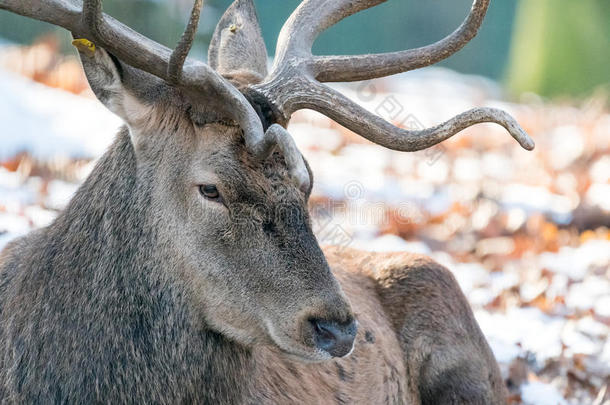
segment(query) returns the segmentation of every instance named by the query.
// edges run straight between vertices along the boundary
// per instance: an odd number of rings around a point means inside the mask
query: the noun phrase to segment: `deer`
[[[505,404],[506,393],[498,365],[452,272],[426,256],[409,253],[370,253],[339,246],[320,246],[314,235],[307,206],[313,183],[312,171],[286,128],[294,111],[313,109],[377,145],[404,152],[427,149],[475,124],[487,122],[501,124],[524,149],[531,150],[535,143],[509,114],[494,108],[475,108],[434,127],[413,131],[394,126],[323,83],[368,80],[429,66],[456,53],[476,35],[489,6],[489,0],[475,0],[463,24],[443,40],[420,48],[382,54],[343,56],[315,56],[310,49],[319,34],[342,19],[386,0],[303,0],[280,30],[274,64],[268,71],[267,54],[253,0],[235,0],[219,21],[210,44],[207,64],[188,57],[201,15],[202,0],[196,0],[182,36],[173,51],[134,31],[103,12],[101,0],[0,0],[0,9],[60,26],[71,32],[88,81],[98,100],[125,122],[115,140],[53,224],[10,242],[0,255],[0,398],[3,403],[90,403],[321,404]]]

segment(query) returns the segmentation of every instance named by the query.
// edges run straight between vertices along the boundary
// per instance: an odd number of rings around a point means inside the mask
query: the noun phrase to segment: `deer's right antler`
[[[255,147],[266,142],[265,134],[260,119],[248,101],[238,90],[207,64],[191,59],[186,58],[195,37],[203,1],[195,0],[187,27],[174,51],[140,34],[102,12],[102,0],[84,0],[81,6],[70,0],[0,0],[0,8],[25,16],[66,28],[77,38],[86,38],[107,51],[126,64],[154,75],[174,85],[200,91],[223,100],[231,107],[232,118],[236,120],[243,130],[248,144]]]
[[[474,0],[471,11],[460,27],[447,37],[431,45],[420,48],[391,53],[347,56],[314,56],[311,51],[314,41],[321,32],[349,15],[382,3],[387,0],[304,0],[287,21],[281,31],[278,42],[276,59],[272,73],[264,83],[252,86],[252,90],[271,102],[275,110],[277,121],[287,122],[294,111],[306,108],[318,111],[358,134],[373,142],[388,148],[401,151],[415,151],[428,148],[475,124],[487,122],[496,123],[504,127],[523,148],[530,150],[534,148],[534,142],[511,116],[503,111],[491,108],[477,108],[463,113],[437,126],[417,131],[401,129],[370,112],[336,91],[322,84],[323,82],[354,81],[376,78],[407,71],[431,65],[448,57],[464,47],[477,33],[487,11],[490,0]]]

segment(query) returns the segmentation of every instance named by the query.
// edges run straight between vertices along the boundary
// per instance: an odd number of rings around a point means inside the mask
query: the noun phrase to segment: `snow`
[[[543,187],[537,187],[520,184],[510,184],[504,190],[502,200],[506,206],[520,208],[526,211],[542,212],[551,214],[556,222],[562,224],[568,224],[572,218],[570,213],[575,207],[572,201],[565,196],[555,194]]]
[[[536,361],[542,366],[547,359],[558,357],[562,350],[561,332],[566,322],[561,318],[548,316],[536,308],[510,308],[505,314],[476,311],[475,316],[486,336],[492,338],[496,341],[508,346],[515,345],[525,350],[536,354]]]
[[[593,181],[601,184],[605,183],[610,182],[610,156],[602,156],[592,164],[589,170],[590,175]]]
[[[573,308],[577,310],[584,311],[590,309],[594,306],[597,299],[609,293],[610,293],[610,282],[608,279],[596,276],[590,276],[581,281],[583,282],[576,283],[572,286],[566,298],[566,304],[569,308]]]
[[[595,355],[600,353],[602,349],[602,342],[581,332],[578,328],[578,324],[573,321],[568,321],[561,333],[561,339],[564,345],[568,347],[572,353],[577,354]]]
[[[11,234],[18,235],[27,233],[31,228],[27,219],[25,218],[5,213],[0,213],[0,224],[2,224],[2,230]]]
[[[39,228],[47,226],[55,219],[57,215],[57,211],[48,210],[38,206],[29,206],[24,209],[24,213],[25,217],[29,218],[34,228]]]
[[[488,342],[497,361],[503,364],[509,364],[516,358],[524,356],[524,352],[518,345],[509,343],[504,340],[497,338],[493,336],[487,336]]]
[[[82,158],[94,158],[100,156],[110,143],[121,124],[120,119],[104,108],[98,101],[76,96],[63,91],[46,87],[0,69],[0,120],[2,127],[0,134],[0,159],[14,156],[20,152],[27,151],[37,159],[44,160],[61,157]]]
[[[7,244],[18,237],[23,235],[18,234],[6,233],[0,233],[0,251],[2,251]]]
[[[610,294],[604,294],[597,297],[595,301],[593,309],[595,314],[606,319],[610,319]],[[610,293],[610,289],[605,291],[605,293]],[[608,333],[606,330],[606,336]]]
[[[522,386],[522,400],[525,405],[567,405],[568,403],[552,385],[536,382],[530,382]]]
[[[591,240],[576,248],[568,247],[562,247],[558,253],[543,253],[540,257],[540,262],[541,266],[555,272],[564,274],[574,280],[582,280],[584,276],[590,268],[600,266],[608,265],[610,262],[610,241],[606,240]]]
[[[549,154],[552,167],[556,170],[562,170],[568,167],[584,153],[584,138],[581,129],[576,126],[563,126],[555,129],[551,137],[551,149]]]
[[[592,205],[597,206],[601,209],[605,211],[610,211],[610,184],[595,183],[590,186],[586,196],[587,201]]]
[[[79,185],[58,180],[52,180],[48,185],[48,191],[49,195],[45,200],[45,206],[46,206],[52,209],[59,210],[63,209],[71,199],[77,190]]]

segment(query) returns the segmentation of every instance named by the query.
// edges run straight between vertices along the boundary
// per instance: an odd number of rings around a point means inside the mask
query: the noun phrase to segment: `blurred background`
[[[535,152],[522,151],[501,127],[481,124],[430,150],[409,154],[389,151],[368,142],[313,111],[301,111],[294,116],[289,129],[312,166],[316,180],[310,207],[319,241],[369,250],[405,250],[426,253],[452,269],[466,294],[502,368],[514,404],[610,404],[610,156],[610,3],[606,0],[493,1],[480,33],[465,49],[435,67],[368,82],[335,85],[347,96],[397,125],[410,128],[430,127],[474,106],[497,106],[511,112],[538,143]],[[0,11],[0,249],[10,240],[54,220],[112,140],[122,122],[93,99],[66,31]],[[344,54],[391,51],[427,45],[455,30],[470,9],[470,0],[439,1],[393,0],[349,18],[322,34],[313,48],[316,54]],[[151,38],[171,48],[180,36],[192,4],[190,0],[104,0],[104,11]],[[280,27],[300,1],[294,0],[255,0],[271,59]],[[196,44],[191,55],[204,60],[214,27],[230,0],[207,0]]]

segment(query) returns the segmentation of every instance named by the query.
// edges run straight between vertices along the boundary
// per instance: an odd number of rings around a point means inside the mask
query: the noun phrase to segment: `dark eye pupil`
[[[212,199],[216,199],[219,197],[219,193],[215,185],[202,185],[198,188],[200,189],[200,193],[207,198]]]

